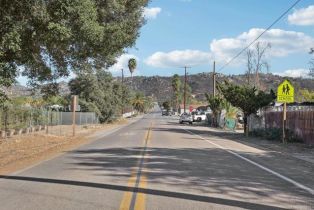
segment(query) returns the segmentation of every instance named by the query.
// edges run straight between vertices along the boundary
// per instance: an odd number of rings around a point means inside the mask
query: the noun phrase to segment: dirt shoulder
[[[243,133],[236,133],[232,131],[227,131],[219,129],[211,128],[208,129],[217,133],[218,136],[219,134],[232,140],[237,141],[243,144],[260,149],[267,151],[269,151],[279,153],[290,156],[297,159],[302,160],[308,163],[313,164],[314,164],[314,147],[301,143],[288,143],[284,144],[279,141],[275,141],[267,140],[262,138],[254,137],[245,137]]]
[[[6,175],[12,173],[53,157],[60,154],[74,149],[82,145],[96,140],[97,133],[101,133],[105,131],[109,131],[127,124],[130,123],[126,120],[124,120],[109,124],[100,125],[98,126],[88,127],[84,129],[77,133],[76,137],[63,136],[47,135],[43,133],[37,133],[20,136],[13,137],[5,140],[0,141],[0,175]]]

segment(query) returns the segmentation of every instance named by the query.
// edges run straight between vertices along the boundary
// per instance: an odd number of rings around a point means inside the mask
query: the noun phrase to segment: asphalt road
[[[105,136],[89,144],[15,174],[0,177],[0,209],[8,210],[15,209],[126,209],[167,209],[171,210],[196,209],[314,209],[314,166],[278,153],[260,150],[232,140],[239,137],[233,134],[211,130],[205,127],[193,125],[179,125],[176,117],[162,117],[159,111],[146,115],[138,121],[115,132]]]

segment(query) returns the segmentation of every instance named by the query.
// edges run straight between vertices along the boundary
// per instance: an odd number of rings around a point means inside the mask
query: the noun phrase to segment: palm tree
[[[144,112],[145,110],[145,102],[146,104],[145,97],[142,95],[144,94],[138,93],[137,92],[131,103],[134,109],[139,112]]]
[[[205,95],[207,99],[209,106],[212,111],[212,118],[213,116],[212,124],[214,127],[218,126],[218,117],[220,114],[223,108],[224,104],[224,99],[218,96],[214,96],[207,93]]]
[[[130,58],[132,59],[129,59],[128,63],[128,67],[131,74],[131,79],[132,77],[132,75],[135,70],[137,66],[137,62],[135,58]]]

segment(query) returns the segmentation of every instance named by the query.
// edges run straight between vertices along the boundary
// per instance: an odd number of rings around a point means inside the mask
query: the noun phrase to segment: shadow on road
[[[182,124],[184,125],[180,125],[173,123],[177,127],[169,127],[165,128],[163,127],[159,127],[153,128],[153,131],[160,132],[180,133],[186,134],[187,132],[187,131],[183,129],[186,129],[190,131],[199,135],[213,136],[226,138],[231,139],[236,139],[245,137],[243,135],[243,134],[229,131],[219,130],[201,130],[196,128],[202,126],[193,126]],[[164,125],[172,125],[171,121]]]
[[[32,177],[10,176],[0,176],[0,179],[4,179],[13,180],[34,182],[54,184],[68,185],[75,186],[97,188],[122,191],[126,191],[143,193],[151,195],[165,196],[167,197],[183,199],[210,203],[230,206],[234,207],[238,207],[248,209],[262,210],[267,209],[286,209],[262,204],[258,204],[247,202],[218,198],[205,196],[195,195],[192,194],[175,192],[159,190],[152,189],[136,188],[117,185],[106,184],[98,183],[87,182],[67,180],[54,179],[40,178]]]
[[[268,204],[274,205],[279,203],[283,204],[287,202],[287,194],[294,199],[288,201],[293,205],[303,205],[307,206],[308,202],[312,200],[312,196],[273,176],[238,159],[218,148],[153,148],[149,147],[147,150],[149,156],[143,167],[147,169],[146,175],[150,184],[163,184],[169,186],[169,189],[175,189],[179,191],[185,191],[199,192],[200,194],[223,195],[229,199],[239,201],[240,203],[227,201],[224,205],[231,205],[248,208],[246,206],[241,206],[245,200],[269,200]],[[98,175],[110,177],[118,180],[122,177],[129,177],[129,172],[134,170],[140,158],[139,154],[144,149],[141,147],[119,148],[101,149],[81,150],[73,152],[72,157],[74,161],[70,169],[81,170],[99,171]],[[225,199],[217,200],[211,197],[169,192],[149,190],[145,192],[149,194],[162,193],[166,196],[170,195],[174,197],[181,196],[180,198],[195,200],[199,199],[205,202],[221,202]],[[258,205],[251,209],[268,209],[271,207],[264,207]],[[177,132],[183,132],[179,128]],[[256,205],[251,202],[250,205]]]

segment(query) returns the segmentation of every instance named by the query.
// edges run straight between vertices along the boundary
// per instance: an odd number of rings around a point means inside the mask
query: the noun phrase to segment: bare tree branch
[[[270,66],[266,60],[265,59],[266,55],[266,51],[271,48],[271,44],[267,43],[257,42],[254,49],[248,49],[247,52],[247,70],[246,75],[248,79],[248,85],[250,85],[250,80],[251,74],[255,73],[255,86],[256,86],[258,90],[260,86],[259,75],[265,68],[268,74]]]

